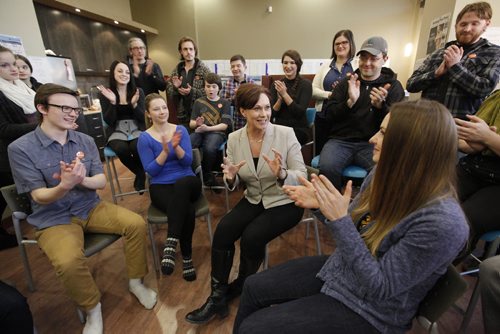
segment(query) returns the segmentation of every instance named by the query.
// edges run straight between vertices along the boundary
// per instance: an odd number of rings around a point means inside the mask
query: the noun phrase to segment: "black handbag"
[[[480,154],[471,154],[464,157],[459,160],[460,166],[466,171],[472,175],[484,181],[495,184],[500,184],[500,157],[495,155],[485,155],[478,153]]]

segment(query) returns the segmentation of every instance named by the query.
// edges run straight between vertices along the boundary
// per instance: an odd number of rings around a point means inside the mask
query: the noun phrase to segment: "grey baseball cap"
[[[388,45],[385,39],[381,37],[377,36],[375,36],[368,39],[362,44],[361,48],[357,53],[358,56],[362,51],[365,51],[375,56],[379,55],[381,53],[387,55],[388,49]]]

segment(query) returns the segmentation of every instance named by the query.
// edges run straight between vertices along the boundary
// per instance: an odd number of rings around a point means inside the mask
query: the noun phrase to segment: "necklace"
[[[265,132],[264,132],[261,137],[260,139],[253,139],[249,136],[248,132],[247,135],[248,137],[250,142],[261,143],[262,143],[265,135]]]

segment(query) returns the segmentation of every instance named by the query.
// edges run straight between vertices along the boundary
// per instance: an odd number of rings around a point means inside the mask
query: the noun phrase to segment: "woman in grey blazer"
[[[297,185],[299,176],[306,177],[306,171],[301,152],[301,148],[292,128],[270,123],[271,113],[270,95],[266,88],[252,84],[244,84],[239,87],[236,97],[236,105],[238,109],[247,120],[247,125],[229,135],[227,150],[227,155],[222,166],[226,185],[230,190],[234,190],[237,185],[242,182],[246,185],[244,196],[234,208],[222,218],[215,232],[212,249],[211,293],[204,305],[186,315],[186,321],[200,325],[207,322],[217,315],[224,318],[228,313],[227,302],[241,294],[241,290],[246,277],[257,271],[265,256],[265,246],[270,241],[297,224],[303,215],[303,209],[295,206],[282,190],[283,185]],[[234,244],[240,237],[240,261],[238,278],[229,285],[228,280],[233,261]]]

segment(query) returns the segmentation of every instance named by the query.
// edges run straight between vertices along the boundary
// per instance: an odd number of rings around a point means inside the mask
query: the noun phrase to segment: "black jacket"
[[[360,96],[354,105],[350,109],[347,105],[348,95],[348,78],[344,78],[335,88],[326,106],[326,116],[332,127],[330,131],[329,138],[339,139],[349,141],[367,141],[377,132],[384,117],[388,112],[389,106],[394,103],[401,101],[404,97],[404,90],[400,82],[396,79],[396,75],[391,69],[383,67],[380,76],[376,80],[370,81],[366,81],[361,78],[359,69],[354,72],[359,76],[360,86]],[[388,95],[380,110],[371,105],[370,92],[373,87],[382,87],[388,83],[391,85],[388,91]]]

